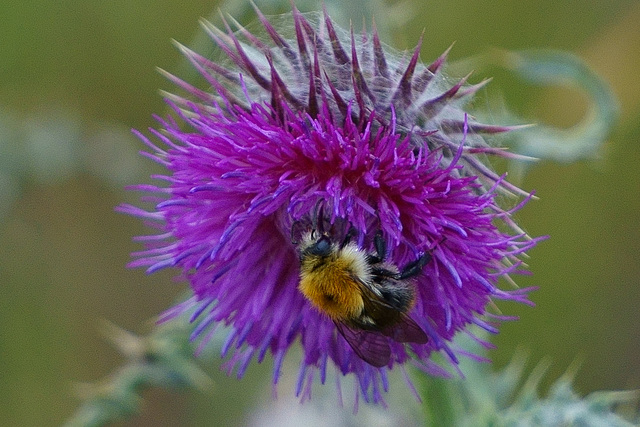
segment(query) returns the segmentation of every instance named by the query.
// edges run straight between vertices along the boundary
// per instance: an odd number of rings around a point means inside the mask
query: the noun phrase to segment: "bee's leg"
[[[374,238],[374,243],[376,251],[376,256],[369,255],[369,259],[370,263],[375,264],[382,262],[386,256],[386,244],[382,236],[382,232],[378,231]]]
[[[340,246],[340,249],[344,248],[351,240],[355,235],[356,235],[357,231],[355,227],[351,226],[345,236]]]
[[[403,267],[399,274],[397,278],[398,280],[402,280],[413,277],[417,275],[422,271],[423,267],[429,263],[432,259],[431,254],[427,252],[415,261],[411,262]]]

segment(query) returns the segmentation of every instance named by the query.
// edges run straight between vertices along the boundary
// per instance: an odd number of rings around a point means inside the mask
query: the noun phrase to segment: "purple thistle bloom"
[[[142,185],[136,189],[154,194],[155,209],[150,212],[124,204],[119,210],[150,221],[160,234],[138,238],[147,245],[130,266],[145,266],[149,273],[168,267],[177,267],[193,289],[194,297],[167,314],[168,319],[185,309],[197,307],[193,320],[199,322],[193,336],[206,342],[218,324],[228,325],[230,332],[222,349],[229,371],[235,368],[241,378],[254,356],[260,363],[269,351],[274,358],[273,384],[277,383],[283,359],[291,345],[300,340],[304,351],[296,394],[308,397],[316,374],[324,384],[327,366],[333,364],[343,376],[353,372],[359,386],[356,394],[369,402],[383,403],[382,391],[388,390],[387,371],[409,362],[434,375],[447,373],[428,359],[433,351],[443,351],[455,366],[459,360],[450,340],[473,323],[495,333],[495,321],[503,318],[486,312],[486,307],[494,298],[528,303],[528,289],[500,290],[497,281],[522,272],[519,256],[536,244],[509,216],[532,196],[505,181],[482,162],[481,155],[508,155],[488,145],[483,136],[513,129],[471,122],[462,108],[483,83],[469,87],[464,80],[451,84],[441,72],[447,52],[427,67],[418,62],[420,44],[408,58],[382,47],[376,33],[353,36],[335,27],[328,16],[303,15],[294,9],[291,40],[282,35],[257,11],[267,36],[258,38],[241,27],[235,35],[228,26],[226,33],[205,22],[204,28],[227,58],[226,64],[216,63],[181,46],[181,50],[212,87],[211,94],[168,74],[169,78],[190,94],[188,98],[171,95],[169,102],[181,121],[158,118],[160,130],[151,130],[159,144],[138,133],[151,152],[144,154],[167,168],[166,187]],[[377,369],[358,357],[327,316],[315,309],[298,289],[300,262],[294,236],[296,226],[315,222],[320,204],[334,239],[342,239],[350,226],[357,230],[357,244],[366,251],[373,251],[375,234],[380,230],[388,247],[388,261],[401,267],[429,250],[434,258],[413,281],[417,300],[409,315],[429,336],[427,344],[389,342],[392,354],[388,365]],[[495,202],[499,192],[524,198],[516,207],[506,211]]]

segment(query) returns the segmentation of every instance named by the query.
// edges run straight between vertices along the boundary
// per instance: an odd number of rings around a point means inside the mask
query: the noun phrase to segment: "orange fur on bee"
[[[299,286],[300,291],[313,305],[333,319],[341,321],[357,317],[361,314],[364,308],[364,303],[361,290],[356,278],[369,277],[368,269],[355,247],[348,245],[327,259],[321,259],[320,257],[310,256],[303,261],[301,267],[301,280]]]

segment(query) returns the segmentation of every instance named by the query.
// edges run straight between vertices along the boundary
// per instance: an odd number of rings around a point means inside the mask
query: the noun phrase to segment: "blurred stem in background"
[[[130,417],[138,413],[142,399],[141,392],[150,387],[158,387],[170,389],[185,388],[205,389],[213,385],[206,374],[200,368],[194,357],[195,347],[189,339],[191,333],[189,319],[190,312],[181,317],[160,325],[156,325],[147,336],[139,336],[120,328],[109,322],[104,322],[103,332],[118,349],[126,359],[126,363],[108,377],[98,383],[78,385],[77,390],[83,401],[76,414],[64,424],[68,427],[100,426]]]
[[[500,66],[510,71],[517,77],[530,84],[540,87],[565,87],[583,92],[589,100],[588,111],[580,122],[567,129],[563,129],[537,124],[510,134],[510,150],[533,159],[550,160],[561,163],[571,163],[579,161],[598,158],[602,147],[617,122],[619,114],[618,102],[608,85],[578,57],[568,52],[538,49],[539,50],[509,51],[498,49],[491,49],[487,53],[457,62],[454,67],[463,70],[485,68],[489,66]],[[511,161],[510,168],[516,175],[512,179],[521,180],[532,163],[518,161]],[[507,112],[504,117],[496,116],[492,111],[495,120],[505,123],[524,123],[524,119],[512,116]]]

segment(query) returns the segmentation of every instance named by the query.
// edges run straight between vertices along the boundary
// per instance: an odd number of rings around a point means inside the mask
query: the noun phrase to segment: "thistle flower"
[[[487,312],[487,306],[496,298],[528,303],[528,289],[501,290],[496,284],[501,277],[513,285],[509,275],[522,272],[519,257],[538,242],[520,229],[509,215],[532,197],[485,166],[482,156],[508,154],[487,144],[484,136],[504,132],[511,128],[480,124],[470,120],[462,107],[484,83],[468,86],[465,78],[452,84],[442,72],[447,52],[426,67],[418,62],[420,43],[409,57],[383,47],[375,31],[356,36],[338,29],[327,15],[303,14],[294,9],[289,19],[290,39],[256,10],[266,35],[262,39],[240,26],[235,34],[225,21],[225,32],[204,21],[203,26],[227,60],[219,64],[180,45],[182,52],[212,87],[208,92],[167,73],[168,78],[188,93],[187,97],[168,95],[168,101],[180,120],[157,118],[160,130],[150,129],[157,142],[137,133],[151,151],[143,154],[167,168],[167,176],[158,176],[167,186],[138,185],[135,189],[152,193],[155,206],[151,212],[125,204],[118,209],[148,221],[160,234],[138,238],[147,245],[130,265],[147,267],[148,274],[169,267],[178,268],[195,296],[163,317],[167,319],[188,308],[198,307],[192,320],[199,323],[192,336],[205,344],[219,325],[227,325],[230,332],[221,350],[229,373],[235,368],[240,378],[254,358],[260,363],[269,351],[274,357],[273,383],[277,383],[284,357],[291,346],[300,341],[303,351],[296,394],[308,397],[315,378],[325,381],[327,367],[334,365],[340,374],[356,376],[356,396],[369,402],[384,403],[382,392],[388,390],[387,371],[410,362],[431,374],[447,375],[445,370],[429,360],[432,353],[442,351],[456,367],[459,354],[451,343],[453,336],[474,324],[496,333],[496,321],[504,318]],[[390,342],[392,356],[387,366],[375,368],[358,357],[327,316],[315,309],[298,290],[300,260],[293,235],[297,226],[315,223],[320,204],[333,239],[342,239],[349,228],[355,229],[359,247],[373,252],[375,234],[381,231],[388,248],[388,262],[403,266],[428,251],[433,259],[415,279],[416,301],[409,315],[430,338],[426,344]],[[522,200],[508,210],[497,205],[497,194],[519,195]]]

